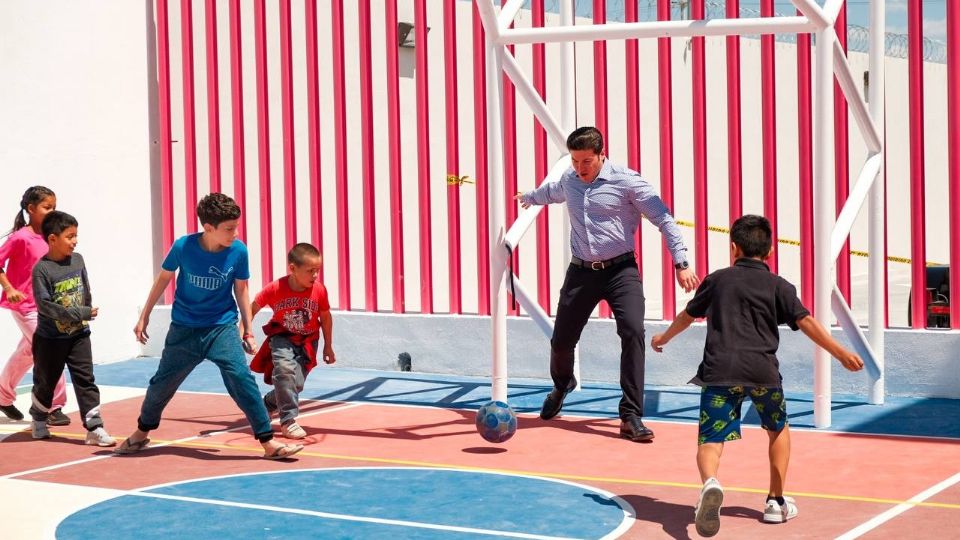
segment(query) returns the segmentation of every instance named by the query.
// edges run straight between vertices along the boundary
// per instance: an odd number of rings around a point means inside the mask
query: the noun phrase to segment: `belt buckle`
[[[591,264],[590,268],[595,271],[604,269],[604,262],[602,261],[592,261]],[[599,264],[599,269],[598,267]]]

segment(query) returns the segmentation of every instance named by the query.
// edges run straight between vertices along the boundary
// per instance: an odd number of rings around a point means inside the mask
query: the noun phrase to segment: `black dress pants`
[[[560,294],[553,335],[551,339],[551,375],[555,388],[566,390],[576,385],[573,374],[574,350],[591,313],[601,300],[606,300],[610,306],[616,321],[617,332],[621,340],[620,384],[623,394],[619,406],[619,414],[622,419],[643,416],[643,398],[645,363],[645,337],[644,328],[645,300],[636,260],[627,260],[604,269],[594,270],[570,264]]]

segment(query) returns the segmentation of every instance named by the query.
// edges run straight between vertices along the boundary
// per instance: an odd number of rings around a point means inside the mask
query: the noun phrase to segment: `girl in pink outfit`
[[[48,252],[48,244],[40,232],[44,217],[56,208],[56,197],[53,191],[43,186],[32,186],[24,192],[12,231],[0,248],[0,284],[2,291],[0,306],[10,310],[23,335],[17,347],[0,373],[0,411],[12,420],[22,420],[23,414],[15,407],[16,387],[25,374],[33,365],[32,340],[37,324],[37,307],[34,301],[31,275],[34,264]],[[55,410],[48,419],[49,425],[67,425],[71,420],[59,410],[66,403],[65,381],[62,375],[54,391],[53,406]]]

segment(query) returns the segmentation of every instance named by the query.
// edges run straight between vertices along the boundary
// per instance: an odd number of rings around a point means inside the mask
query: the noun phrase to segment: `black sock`
[[[766,501],[768,502],[772,500],[776,500],[777,503],[781,506],[785,504],[785,500],[782,496],[778,497],[776,497],[768,495]]]

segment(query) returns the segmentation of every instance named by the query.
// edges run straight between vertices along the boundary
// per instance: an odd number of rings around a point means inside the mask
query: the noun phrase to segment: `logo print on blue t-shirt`
[[[188,274],[188,283],[202,289],[214,291],[218,289],[229,280],[229,274],[235,269],[231,267],[224,272],[213,266],[209,266],[208,274],[212,274],[216,277],[202,276]]]

